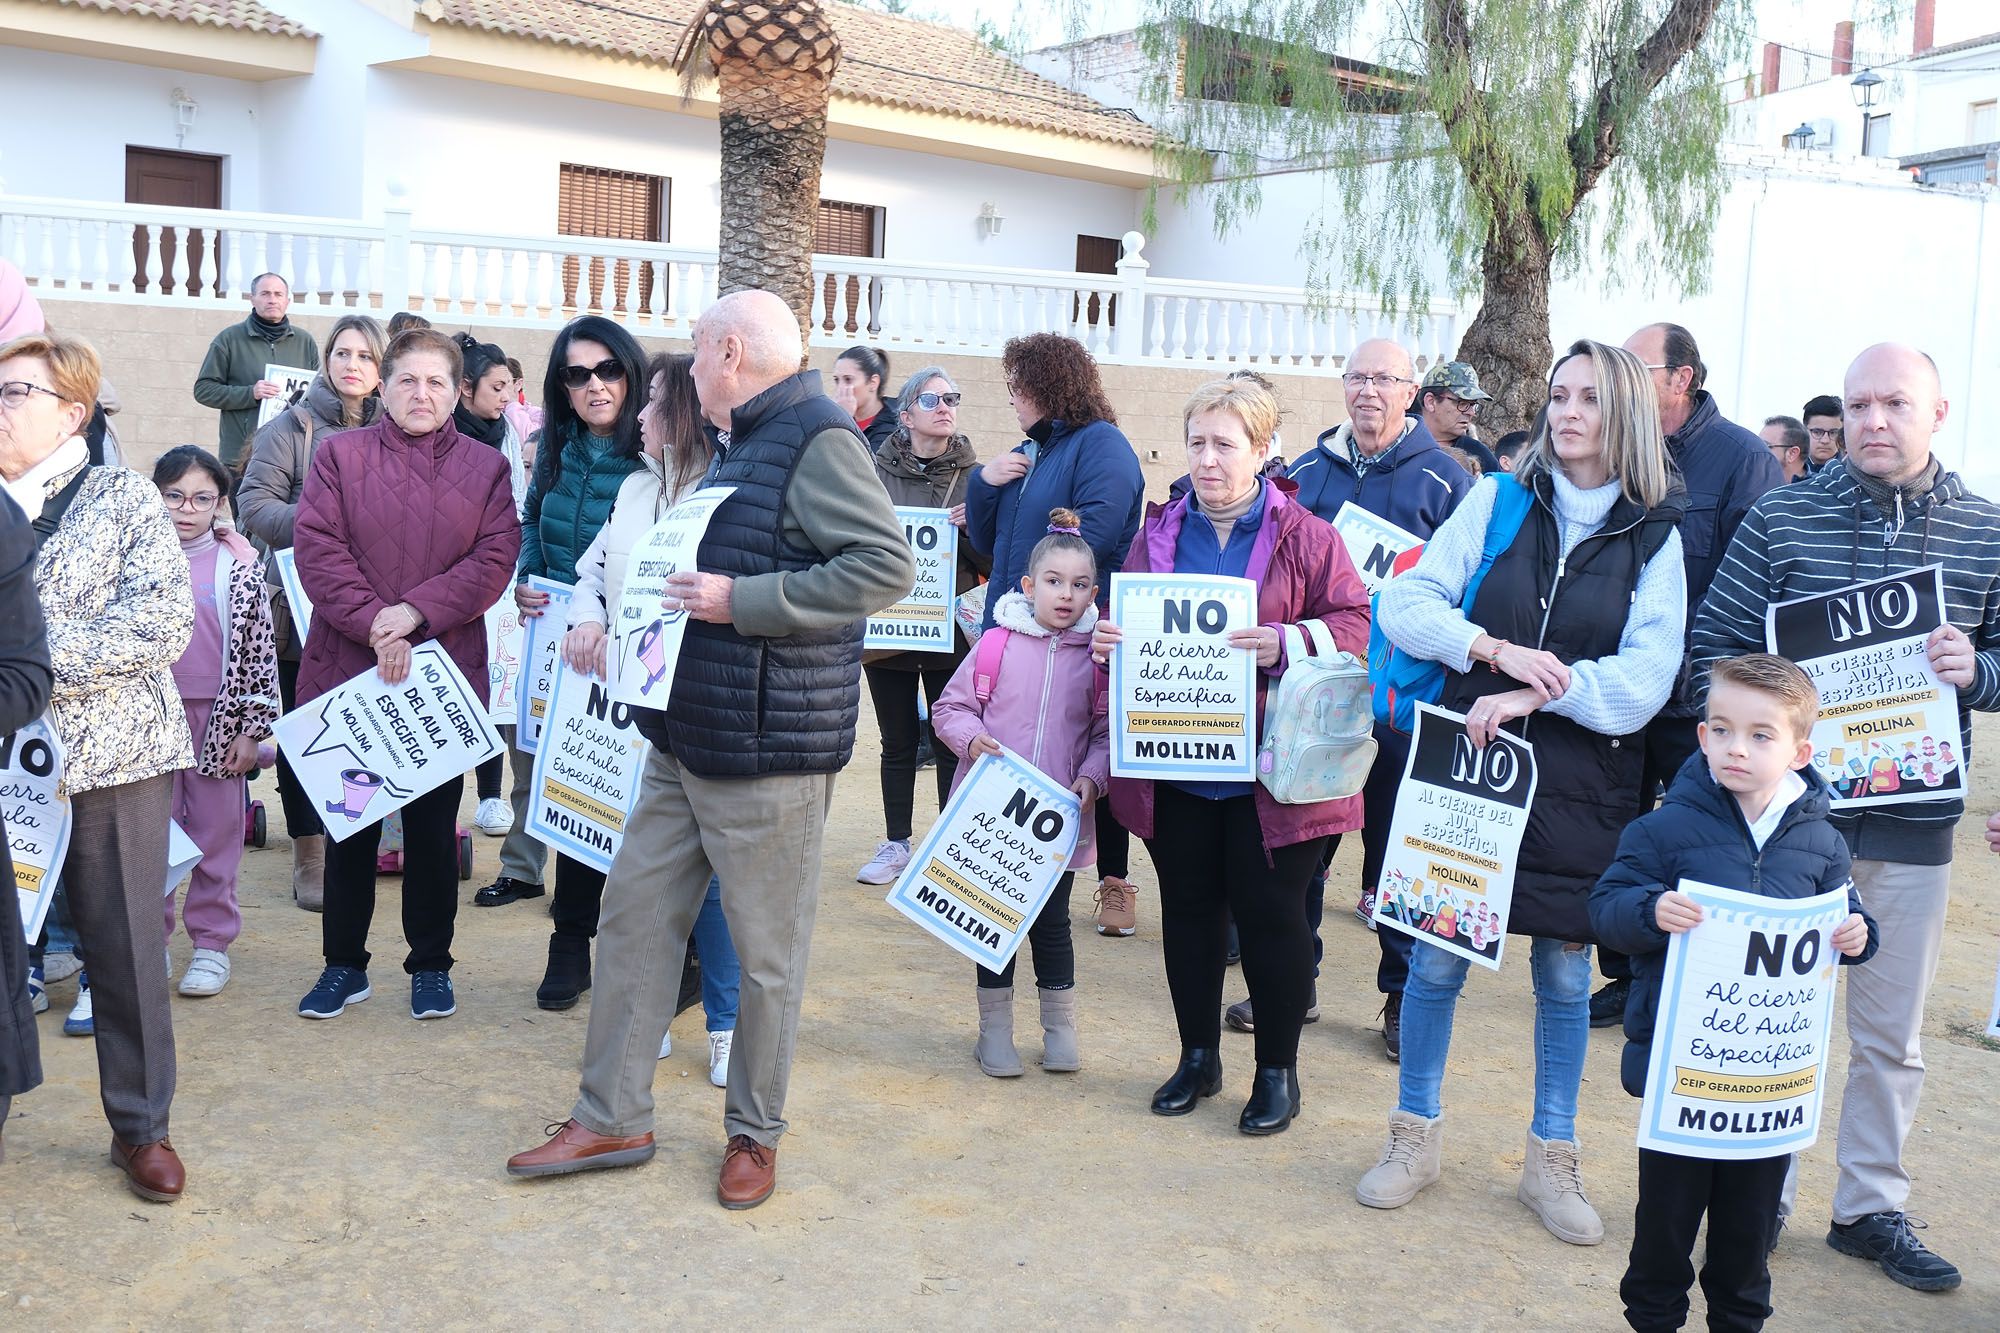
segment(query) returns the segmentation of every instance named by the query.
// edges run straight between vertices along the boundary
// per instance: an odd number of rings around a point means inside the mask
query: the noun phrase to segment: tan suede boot
[[[1389,1117],[1389,1137],[1378,1163],[1362,1176],[1356,1186],[1357,1200],[1366,1206],[1385,1210],[1403,1206],[1441,1176],[1441,1119],[1429,1119],[1396,1109]]]
[[[293,839],[293,873],[292,892],[296,904],[304,910],[316,913],[323,912],[324,890],[323,884],[325,835],[312,835]]]
[[[1570,1140],[1542,1140],[1529,1130],[1523,1177],[1516,1195],[1533,1211],[1552,1234],[1573,1245],[1590,1246],[1601,1243],[1604,1236],[1603,1222],[1582,1191],[1579,1144]]]

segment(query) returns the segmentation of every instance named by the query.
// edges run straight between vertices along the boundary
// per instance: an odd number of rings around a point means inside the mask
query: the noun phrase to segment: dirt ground
[[[247,855],[233,980],[220,998],[172,1000],[181,1060],[173,1133],[192,1180],[177,1207],[139,1202],[107,1163],[92,1044],[60,1034],[74,983],[59,984],[42,1026],[47,1085],[17,1101],[0,1176],[0,1328],[657,1327],[684,1317],[831,1328],[1135,1326],[1442,1329],[1622,1327],[1616,1289],[1631,1236],[1637,1104],[1617,1084],[1618,1033],[1593,1032],[1580,1116],[1587,1185],[1608,1226],[1604,1246],[1579,1250],[1553,1239],[1515,1199],[1532,1088],[1526,967],[1473,977],[1461,1010],[1446,1090],[1445,1178],[1393,1214],[1361,1209],[1352,1187],[1377,1154],[1396,1083],[1375,1031],[1375,941],[1350,915],[1359,844],[1342,850],[1329,900],[1320,1023],[1305,1030],[1302,1116],[1286,1135],[1255,1141],[1233,1126],[1252,1071],[1248,1038],[1224,1034],[1225,1092],[1184,1120],[1151,1117],[1145,1102],[1178,1053],[1149,891],[1136,939],[1108,941],[1090,932],[1088,894],[1076,903],[1083,1072],[1042,1074],[1031,1002],[1020,1013],[1027,1077],[991,1081],[972,1063],[973,970],[850,879],[880,837],[873,737],[866,734],[836,804],[777,1195],[759,1210],[730,1214],[714,1203],[722,1094],[707,1083],[699,1006],[675,1023],[675,1053],[658,1068],[660,1154],[645,1167],[528,1184],[506,1178],[501,1166],[570,1108],[588,1008],[543,1014],[532,1003],[547,940],[545,899],[487,911],[468,904],[494,870],[499,840],[482,838],[459,920],[456,1017],[423,1024],[409,1019],[394,906],[377,917],[376,997],[333,1022],[302,1022],[292,1010],[320,968],[318,919],[291,906],[274,796],[271,846]],[[1832,1118],[1805,1164],[1799,1218],[1774,1258],[1776,1329],[1993,1329],[2000,1326],[1997,1047],[1981,1037],[1996,965],[1994,861],[1968,820],[1944,957],[1926,1025],[1929,1084],[1907,1155],[1928,1237],[1967,1274],[1959,1292],[1920,1296],[1822,1243],[1833,1177]],[[2000,806],[2000,783],[1982,773],[1976,810]]]

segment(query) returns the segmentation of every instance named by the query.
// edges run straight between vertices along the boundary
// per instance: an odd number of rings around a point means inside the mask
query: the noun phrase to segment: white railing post
[[[1119,311],[1112,328],[1112,352],[1122,358],[1135,358],[1143,354],[1146,301],[1146,284],[1150,263],[1141,255],[1146,239],[1139,231],[1130,231],[1122,239],[1123,252],[1117,264]]]
[[[410,309],[411,294],[410,240],[412,229],[412,211],[404,204],[405,188],[398,182],[392,182],[389,188],[392,204],[384,212],[384,256],[382,272],[382,317]]]

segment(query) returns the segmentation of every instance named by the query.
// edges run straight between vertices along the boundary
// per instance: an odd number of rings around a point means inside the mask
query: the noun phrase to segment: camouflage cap
[[[1419,389],[1443,389],[1456,396],[1471,401],[1489,400],[1492,396],[1481,389],[1476,370],[1468,363],[1461,361],[1436,363],[1424,376]]]

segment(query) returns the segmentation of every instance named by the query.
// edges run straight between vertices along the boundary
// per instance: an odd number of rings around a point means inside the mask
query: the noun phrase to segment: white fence
[[[241,310],[254,277],[269,270],[288,276],[298,314],[415,310],[441,322],[551,328],[582,312],[610,315],[640,334],[686,338],[696,317],[717,295],[717,259],[713,251],[629,241],[438,232],[415,229],[409,212],[389,210],[380,225],[324,218],[0,196],[0,257],[15,263],[36,293],[54,299]],[[859,342],[953,354],[998,355],[1007,338],[1050,331],[1075,337],[1109,362],[1165,366],[1261,365],[1307,373],[1338,373],[1347,350],[1368,337],[1394,337],[1426,366],[1454,351],[1467,313],[1455,304],[1391,315],[1373,298],[1347,294],[1316,304],[1300,290],[1150,278],[1140,233],[1128,233],[1117,273],[1105,275],[816,255],[812,327],[815,345],[844,346]]]

